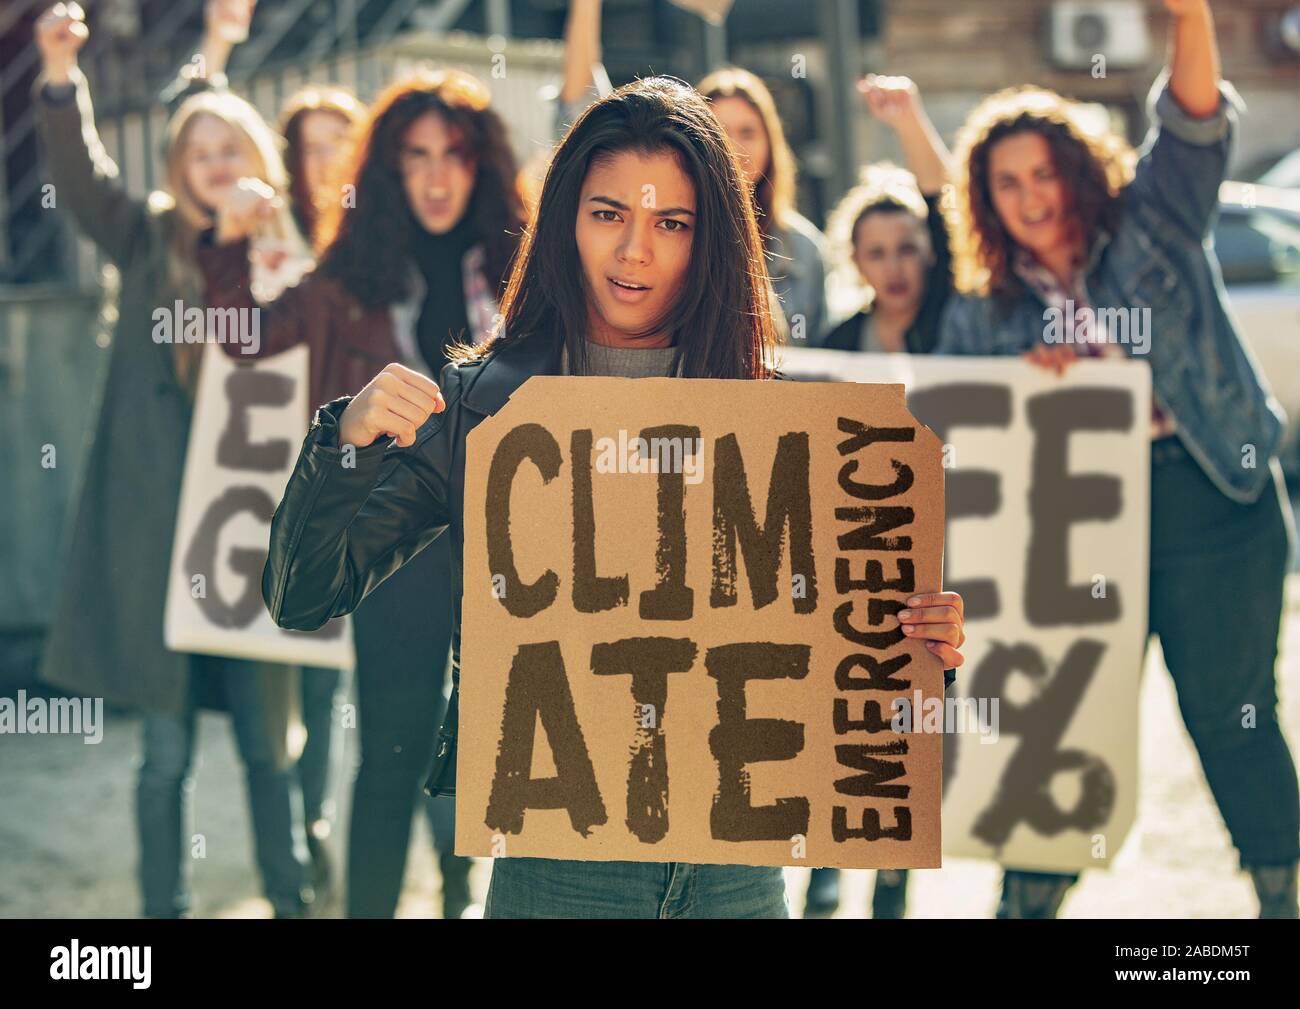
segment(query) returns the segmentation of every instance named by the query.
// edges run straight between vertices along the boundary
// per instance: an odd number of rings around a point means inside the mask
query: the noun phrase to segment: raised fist
[[[42,59],[45,76],[52,84],[67,83],[71,70],[77,66],[77,54],[88,38],[89,32],[85,23],[84,12],[78,3],[57,3],[39,17],[35,25],[35,41]]]
[[[349,403],[340,420],[339,443],[366,447],[382,436],[392,436],[400,447],[409,447],[415,443],[417,430],[432,414],[443,411],[446,405],[437,384],[423,374],[396,363],[387,366]]]
[[[273,217],[280,201],[271,187],[260,179],[248,177],[238,179],[223,203],[217,209],[217,224],[216,239],[218,243],[224,244],[250,236],[259,231],[264,224]]]
[[[921,106],[918,88],[909,77],[869,75],[858,82],[857,89],[862,95],[871,114],[893,128],[906,120],[918,118]]]

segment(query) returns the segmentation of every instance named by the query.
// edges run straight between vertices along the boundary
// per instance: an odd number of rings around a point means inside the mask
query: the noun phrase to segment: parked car
[[[1300,188],[1300,148],[1289,153],[1261,175],[1256,181],[1262,185],[1283,188]]]

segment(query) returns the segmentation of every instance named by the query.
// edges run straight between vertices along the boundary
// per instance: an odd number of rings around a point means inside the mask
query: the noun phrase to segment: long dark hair
[[[525,339],[563,340],[575,371],[585,364],[589,292],[577,248],[575,227],[582,185],[592,164],[627,150],[647,155],[671,153],[695,186],[695,228],[684,287],[664,319],[657,320],[651,330],[672,329],[677,349],[675,361],[684,377],[771,378],[776,335],[767,296],[769,283],[752,202],[721,126],[702,97],[688,85],[673,78],[655,77],[627,84],[587,109],[575,122],[554,155],[544,181],[535,220],[524,236],[502,304],[503,321],[492,339],[480,345],[453,347],[452,360],[468,362]]]
[[[496,294],[510,267],[526,217],[515,160],[504,122],[490,106],[489,90],[472,75],[453,69],[418,69],[389,86],[376,100],[363,127],[349,178],[355,186],[354,201],[336,201],[326,207],[320,224],[323,252],[319,270],[338,279],[348,292],[369,308],[397,303],[409,295],[407,264],[412,237],[419,226],[409,207],[403,187],[399,159],[402,140],[410,125],[431,111],[461,133],[477,161],[474,189],[467,211],[485,251],[487,278]]]

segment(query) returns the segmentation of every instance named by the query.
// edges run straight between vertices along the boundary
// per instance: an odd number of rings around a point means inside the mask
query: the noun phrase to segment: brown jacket
[[[341,396],[358,393],[388,363],[404,360],[396,343],[391,312],[387,307],[365,308],[335,280],[313,271],[268,305],[258,306],[250,293],[247,240],[216,246],[208,235],[200,246],[198,257],[205,281],[207,305],[214,308],[259,309],[260,345],[256,354],[245,354],[245,347],[233,342],[222,346],[236,360],[274,355],[304,342],[310,349],[310,379],[309,402],[311,409]]]

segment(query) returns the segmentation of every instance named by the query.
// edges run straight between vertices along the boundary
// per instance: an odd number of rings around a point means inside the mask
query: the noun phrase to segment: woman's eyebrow
[[[597,202],[606,204],[620,211],[625,211],[629,209],[627,205],[610,197],[599,195],[593,195],[588,198],[588,202]],[[682,207],[673,207],[675,208],[656,209],[655,214],[659,216],[686,215],[695,216],[695,211]]]

